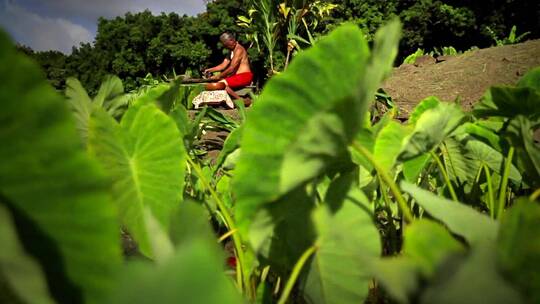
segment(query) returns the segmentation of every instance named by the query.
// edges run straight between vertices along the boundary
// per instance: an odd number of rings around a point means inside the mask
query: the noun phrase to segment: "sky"
[[[195,15],[205,10],[205,0],[0,0],[0,27],[5,31],[18,43],[29,46],[36,51],[57,50],[67,54],[71,53],[72,47],[85,42],[93,42],[97,28],[97,21],[99,17],[111,18],[123,15],[127,12],[139,12],[148,9],[154,14],[174,12],[180,15]]]

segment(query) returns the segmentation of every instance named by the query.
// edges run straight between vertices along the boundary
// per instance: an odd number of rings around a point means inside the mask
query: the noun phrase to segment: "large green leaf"
[[[426,98],[416,105],[410,116],[408,120],[408,124],[413,125],[415,125],[418,120],[422,115],[425,112],[430,109],[435,108],[442,102],[436,97],[432,96]]]
[[[255,252],[261,259],[261,264],[266,265],[270,265],[273,270],[282,275],[286,275],[306,249],[313,244],[315,237],[314,227],[309,219],[315,203],[308,196],[304,189],[298,189],[280,198],[281,199],[258,210],[254,217],[249,230],[249,239]]]
[[[421,295],[421,303],[439,303],[443,304],[464,303],[498,303],[503,304],[518,303],[522,303],[522,297],[497,271],[495,253],[495,245],[491,242],[482,242],[477,246],[473,246],[468,256],[460,261],[452,261],[441,267],[431,286]]]
[[[528,87],[533,89],[537,91],[540,91],[540,66],[532,69],[527,72],[519,81],[517,85],[519,87]]]
[[[390,294],[395,299],[402,303],[407,303],[409,298],[416,292],[421,280],[425,281],[431,279],[439,266],[454,254],[464,251],[464,246],[454,239],[451,235],[444,227],[437,223],[432,221],[423,219],[412,223],[405,231],[403,251],[399,257],[385,258],[373,263],[372,270],[373,274]]]
[[[425,111],[416,122],[414,130],[404,141],[403,147],[399,156],[399,160],[404,161],[417,157],[422,154],[431,151],[435,148],[456,128],[460,125],[465,117],[461,109],[456,104],[445,103],[441,102],[434,107]]]
[[[507,129],[505,131],[505,137],[509,139],[510,142],[515,149],[516,153],[516,160],[518,167],[523,174],[525,182],[534,187],[540,186],[540,146],[534,142],[533,135],[533,122],[524,116],[519,115],[509,121]]]
[[[485,94],[480,103],[475,106],[474,111],[475,115],[480,116],[499,116],[512,118],[518,115],[523,115],[532,120],[537,121],[540,117],[540,68],[538,67],[529,71],[518,83],[517,87],[493,87]]]
[[[119,236],[115,208],[109,197],[105,176],[96,162],[90,160],[81,146],[73,118],[64,99],[51,88],[36,65],[16,52],[4,34],[0,33],[0,100],[2,107],[0,114],[0,140],[2,144],[0,151],[0,191],[11,203],[13,216],[16,220],[18,232],[23,236],[21,240],[30,254],[40,262],[46,275],[52,296],[66,303],[77,303],[83,300],[90,303],[99,303],[102,296],[110,292],[120,261]]]
[[[88,135],[88,123],[93,107],[92,101],[91,99],[82,85],[77,79],[73,78],[68,78],[66,81],[66,86],[65,93],[74,115],[76,119],[77,128],[84,142],[86,142]]]
[[[464,246],[459,243],[444,227],[437,223],[432,221],[423,219],[415,222],[406,229],[404,237],[405,238],[403,250],[403,255],[412,259],[420,267],[422,274],[426,277],[432,276],[439,264],[452,253],[464,251]]]
[[[443,198],[407,182],[402,182],[401,187],[404,191],[410,193],[420,206],[421,206],[434,217],[438,219],[445,224],[452,232],[462,236],[470,243],[473,244],[488,240],[495,240],[499,226],[497,222],[466,205]]]
[[[481,141],[472,138],[468,138],[465,143],[465,146],[469,153],[477,162],[485,164],[492,170],[502,176],[505,163],[506,159],[506,156],[504,156],[498,151]],[[518,184],[520,183],[522,178],[520,172],[514,165],[510,165],[509,178]]]
[[[226,304],[243,303],[241,297],[230,279],[225,276],[223,265],[224,257],[217,252],[214,244],[199,239],[195,239],[180,246],[175,254],[163,264],[157,265],[138,263],[129,264],[114,295],[108,303],[121,304],[188,303],[221,303]]]
[[[400,152],[403,139],[410,133],[410,129],[395,121],[391,121],[381,130],[377,136],[374,147],[373,154],[375,160],[384,170],[389,171],[392,169],[396,162],[397,157]]]
[[[19,301],[23,303],[32,303],[45,304],[54,303],[48,292],[45,276],[40,266],[32,257],[27,254],[18,238],[14,222],[8,209],[0,202],[0,241],[2,248],[0,255],[0,286],[4,277],[8,287]],[[0,302],[6,303],[12,301],[17,303],[18,301],[12,298],[3,298],[7,295],[0,295]]]
[[[183,145],[182,138],[174,122],[154,105],[150,104],[144,106],[134,107],[127,111],[119,124],[102,111],[95,111],[90,122],[89,149],[109,171],[113,185],[113,197],[119,207],[120,215],[122,222],[128,229],[138,243],[142,252],[147,255],[151,255],[149,237],[146,232],[143,214],[145,207],[149,207],[154,216],[167,230],[170,216],[181,200],[183,189],[186,153]]]
[[[474,110],[474,114],[479,117],[492,116],[499,116],[512,118],[517,115],[524,115],[532,119],[537,120],[540,116],[540,91],[526,87],[491,87],[489,94],[485,95],[480,103],[475,106]]]
[[[97,107],[103,107],[107,108],[111,101],[120,96],[124,94],[124,88],[122,82],[118,76],[112,75],[107,75],[101,84],[97,95],[94,97],[93,102]]]
[[[228,136],[224,142],[223,147],[218,156],[215,163],[215,170],[218,170],[224,163],[227,157],[232,153],[238,149],[240,145],[240,141],[242,136],[243,126],[240,126],[232,131]]]
[[[371,263],[371,270],[374,277],[388,293],[391,297],[401,303],[408,303],[408,298],[417,291],[420,284],[420,280],[418,266],[411,258],[399,257],[385,258],[377,260]]]
[[[397,45],[400,28],[399,22],[395,21],[379,31],[376,38],[374,55],[370,58],[367,44],[362,33],[356,26],[350,25],[341,26],[326,37],[320,39],[315,46],[298,55],[285,72],[271,79],[253,107],[246,122],[241,143],[242,152],[235,174],[236,191],[238,200],[236,214],[241,230],[245,231],[252,216],[262,205],[271,202],[305,182],[323,173],[326,168],[334,166],[334,168],[350,163],[347,147],[362,124],[366,108],[383,76],[391,70],[393,60],[397,51]]]
[[[418,177],[422,171],[429,162],[432,156],[426,153],[421,155],[403,162],[402,167],[403,174],[406,180],[410,182],[416,182]]]
[[[488,144],[493,148],[499,152],[503,150],[501,144],[502,139],[497,133],[485,126],[479,123],[465,123],[462,127],[465,132],[470,135]]]
[[[451,180],[456,182],[461,185],[468,183],[474,183],[477,173],[481,163],[474,158],[464,144],[453,137],[450,137],[445,139],[441,147],[443,153],[443,157],[447,170],[448,175]]]
[[[308,269],[304,295],[309,303],[362,303],[368,295],[368,285],[371,279],[370,263],[379,257],[381,249],[380,237],[372,219],[372,215],[361,200],[363,195],[360,190],[353,188],[341,203],[341,208],[333,214],[325,204],[314,211],[313,219],[318,233],[318,238],[316,242],[317,250]],[[360,200],[358,194],[354,192],[360,192]]]
[[[537,202],[532,202],[524,198],[520,198],[513,206],[502,218],[498,239],[498,248],[497,253],[499,265],[508,278],[520,288],[528,299],[530,303],[540,303],[540,291],[537,286],[540,286],[540,207]]]
[[[66,81],[66,86],[65,93],[74,115],[76,119],[76,123],[84,143],[86,143],[88,135],[88,124],[92,113],[95,108],[103,108],[113,117],[118,117],[124,112],[131,97],[127,94],[124,94],[124,90],[122,82],[118,76],[108,75],[101,84],[97,95],[92,100],[88,95],[81,83],[77,79],[69,77]]]

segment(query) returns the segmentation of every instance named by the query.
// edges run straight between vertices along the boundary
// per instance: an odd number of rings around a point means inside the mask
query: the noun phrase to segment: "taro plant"
[[[0,253],[0,300],[8,302],[73,303],[142,303],[191,301],[198,303],[357,303],[367,301],[379,303],[534,303],[539,301],[540,232],[539,147],[531,137],[540,124],[540,68],[528,72],[515,87],[492,87],[470,114],[462,111],[458,105],[431,97],[419,102],[406,124],[396,121],[392,110],[373,123],[368,112],[378,85],[392,69],[400,34],[400,23],[395,20],[378,30],[371,50],[360,28],[350,24],[341,26],[298,55],[285,72],[271,78],[249,112],[242,112],[242,122],[229,121],[206,108],[192,119],[177,98],[179,83],[156,86],[134,99],[122,117],[115,120],[102,108],[93,109],[88,121],[88,146],[82,147],[66,101],[48,85],[34,65],[16,53],[4,37],[0,37],[0,64],[4,77],[0,85],[2,140],[0,171],[0,238],[7,249]],[[215,162],[204,161],[194,150],[206,116],[231,130]],[[135,243],[137,254],[122,258],[120,237]]]
[[[516,25],[513,25],[507,37],[503,37],[501,40],[498,36],[491,28],[486,26],[485,28],[488,33],[497,46],[509,45],[518,43],[522,42],[525,37],[530,34],[530,32],[526,32],[521,34],[517,37],[517,29]]]

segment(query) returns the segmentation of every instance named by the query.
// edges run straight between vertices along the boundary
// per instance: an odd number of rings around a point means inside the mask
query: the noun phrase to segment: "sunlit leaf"
[[[439,99],[433,96],[430,96],[419,102],[415,107],[410,116],[408,120],[408,124],[415,125],[418,120],[424,112],[430,109],[436,108],[441,102]]]
[[[373,155],[375,160],[384,170],[389,171],[392,169],[400,152],[403,139],[410,133],[410,130],[398,122],[392,121],[384,127],[377,136],[373,151]]]
[[[436,107],[425,110],[415,124],[414,130],[405,140],[401,152],[399,156],[399,160],[404,161],[414,158],[424,153],[432,151],[436,147],[456,128],[460,125],[465,117],[461,109],[454,104],[444,103],[440,103]]]
[[[151,256],[151,252],[149,240],[145,227],[143,212],[146,206],[150,208],[153,215],[167,230],[171,212],[177,207],[182,198],[186,154],[183,144],[181,135],[173,121],[153,104],[131,108],[124,116],[120,124],[101,111],[95,111],[90,123],[89,144],[89,149],[101,162],[110,174],[113,185],[113,197],[119,208],[121,220],[138,243],[142,252],[147,255]]]
[[[235,174],[236,191],[238,200],[236,214],[241,229],[246,230],[249,221],[258,208],[277,199],[284,194],[322,173],[329,167],[347,166],[351,161],[346,147],[352,140],[362,124],[362,119],[368,104],[383,77],[391,70],[393,60],[396,54],[400,26],[398,22],[394,21],[380,31],[376,38],[374,55],[370,57],[368,47],[361,31],[353,25],[344,25],[320,40],[315,46],[298,55],[285,72],[272,78],[254,105],[246,122],[241,144],[242,152]]]
[[[98,93],[94,98],[93,102],[96,106],[101,107],[109,105],[111,101],[120,95],[124,93],[124,88],[121,80],[116,76],[108,75],[104,80],[100,86]]]
[[[401,187],[404,191],[410,193],[420,206],[421,206],[431,215],[445,224],[452,232],[462,236],[470,243],[474,244],[485,241],[491,241],[496,239],[499,224],[487,216],[479,212],[468,206],[461,203],[449,200],[422,189],[412,184],[406,182],[402,182]]]
[[[76,119],[77,128],[85,144],[88,136],[88,122],[93,108],[92,99],[88,95],[86,91],[78,80],[74,78],[68,78],[66,81],[66,88],[65,93],[67,97],[68,102],[74,114]]]

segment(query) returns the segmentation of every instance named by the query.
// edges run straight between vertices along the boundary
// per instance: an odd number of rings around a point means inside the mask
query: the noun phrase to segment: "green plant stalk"
[[[495,212],[494,208],[495,204],[495,200],[493,190],[491,178],[491,173],[490,175],[489,169],[485,163],[482,166],[485,172],[486,177],[486,181],[488,185],[488,204],[491,218],[495,218]]]
[[[375,160],[372,154],[366,149],[357,142],[355,140],[352,144],[353,148],[364,156],[375,168],[382,178],[383,181],[387,184],[394,196],[403,214],[404,218],[406,222],[412,222],[414,219],[412,214],[408,207],[406,202],[401,193],[399,189],[393,180],[388,174]]]
[[[531,194],[530,199],[532,201],[534,201],[540,197],[540,188],[536,190]]]
[[[496,216],[497,220],[501,215],[504,209],[506,200],[506,192],[508,184],[510,169],[512,162],[514,151],[514,147],[511,146],[509,150],[507,158],[504,169],[503,176],[501,182],[499,197],[499,203],[497,212]]]
[[[210,185],[203,173],[200,167],[188,156],[187,158],[189,163],[192,167],[199,178],[204,187],[209,191],[212,197],[216,202],[223,216],[225,223],[230,231],[236,231],[235,224],[230,214],[222,200],[219,197],[215,191]],[[236,275],[237,284],[241,292],[244,290],[243,286],[245,286],[248,293],[248,297],[252,296],[250,291],[249,276],[247,276],[243,273],[246,267],[244,266],[245,260],[243,252],[242,242],[238,233],[232,233],[233,242],[237,256],[238,262],[237,264]]]
[[[381,194],[385,203],[384,209],[387,213],[389,217],[390,229],[390,234],[391,232],[390,238],[392,253],[397,251],[397,239],[396,241],[397,232],[396,228],[394,224],[394,220],[392,214],[390,206],[390,200],[384,188],[383,190],[383,184],[379,182],[379,188],[381,192]],[[379,173],[378,176],[379,180],[383,180],[382,179]]]
[[[316,252],[317,248],[314,244],[306,250],[299,259],[296,263],[290,276],[285,286],[278,302],[278,304],[285,304],[303,267],[307,260]]]
[[[435,160],[440,170],[447,185],[453,200],[457,202],[458,202],[458,199],[450,180],[446,171],[446,169],[437,155],[436,155],[434,151],[430,151],[430,153],[431,157]]]

